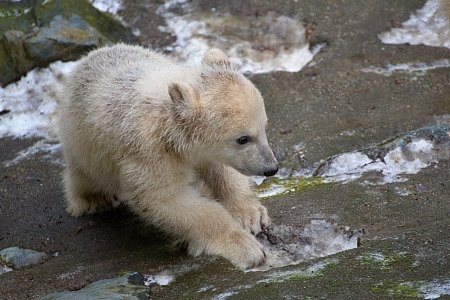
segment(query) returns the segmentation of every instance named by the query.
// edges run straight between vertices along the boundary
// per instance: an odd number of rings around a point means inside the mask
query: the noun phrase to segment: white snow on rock
[[[147,287],[148,286],[152,284],[155,283],[161,286],[166,286],[170,284],[175,278],[170,272],[166,271],[161,271],[161,272],[153,274],[144,274],[144,283]]]
[[[379,37],[383,43],[390,44],[405,44],[417,45],[421,44],[429,46],[442,47],[450,48],[450,21],[445,17],[445,13],[440,5],[445,0],[429,0],[425,3],[424,7],[416,11],[416,13],[410,16],[409,20],[403,23],[400,28],[393,28],[388,32],[384,32],[379,35]]]
[[[366,183],[373,184],[383,184],[395,182],[402,182],[408,180],[401,175],[405,174],[416,174],[422,169],[429,166],[433,162],[438,162],[433,153],[433,142],[422,139],[418,139],[401,148],[396,148],[387,153],[383,160],[379,159],[374,160],[370,159],[367,155],[359,151],[341,154],[333,158],[330,164],[320,176],[324,178],[325,182],[348,182],[353,181],[359,178],[364,174],[370,172],[380,175],[381,178],[378,177],[372,181],[366,181]]]
[[[73,69],[77,62],[68,62],[64,63],[59,61],[50,64],[48,68],[38,68],[31,71],[17,82],[0,89],[0,109],[3,113],[0,116],[0,138],[5,137],[24,138],[39,137],[51,140],[57,139],[57,130],[56,126],[57,120],[57,104],[62,94],[64,77]]]
[[[266,178],[258,177],[253,179],[257,185],[267,184],[258,190],[258,197],[265,198],[288,193],[296,190],[297,185],[305,187],[323,183],[338,182],[345,184],[356,180],[365,175],[365,179],[361,183],[365,185],[382,185],[397,182],[404,182],[409,179],[404,175],[412,174],[416,174],[433,163],[437,163],[441,160],[450,158],[450,148],[444,143],[439,146],[433,143],[433,141],[422,138],[415,138],[408,143],[390,150],[381,157],[374,159],[370,158],[364,151],[356,151],[339,154],[319,163],[316,167],[309,169],[298,171],[281,168],[280,172],[284,174],[276,175],[276,179],[270,179],[265,183]],[[448,134],[450,137],[450,130]]]
[[[440,68],[446,68],[450,67],[450,61],[447,59],[441,59],[443,60],[438,60],[430,62],[415,62],[411,63],[391,64],[387,64],[385,68],[372,66],[367,68],[363,68],[362,71],[366,73],[373,73],[386,76],[390,76],[393,74],[401,73],[406,74],[412,74],[415,76],[421,76],[426,75],[427,71]]]
[[[176,42],[166,50],[171,51],[173,56],[184,61],[190,61],[201,58],[204,52],[211,48],[219,48],[227,54],[232,62],[239,67],[242,72],[259,73],[278,71],[296,72],[300,70],[313,59],[314,55],[319,52],[323,45],[310,49],[308,39],[308,30],[300,19],[289,17],[272,12],[256,17],[238,17],[214,12],[216,11],[198,13],[194,11],[189,2],[184,0],[167,1],[158,9],[158,13],[166,19],[167,27],[160,27],[160,31],[173,33],[177,38]],[[176,13],[173,8],[177,7]]]
[[[321,257],[325,257],[340,252],[356,248],[358,247],[358,239],[362,236],[362,232],[358,230],[351,230],[348,228],[319,219],[320,220],[312,220],[302,228],[284,225],[275,225],[271,227],[268,233],[262,233],[258,235],[258,239],[263,245],[266,256],[266,261],[264,265],[248,270],[251,271],[266,271],[272,268],[278,268],[289,265],[294,265],[304,261]]]
[[[68,62],[64,63],[59,61],[50,64],[48,68],[38,68],[31,71],[25,76],[18,81],[0,89],[0,138],[8,137],[17,138],[42,138],[32,146],[17,153],[17,157],[4,163],[5,166],[10,166],[16,164],[22,160],[41,152],[52,154],[56,153],[59,149],[57,126],[58,118],[57,107],[63,94],[63,81],[77,63],[75,62]]]
[[[107,12],[113,15],[117,15],[119,11],[122,7],[122,0],[90,0],[91,3],[94,7],[103,12]]]

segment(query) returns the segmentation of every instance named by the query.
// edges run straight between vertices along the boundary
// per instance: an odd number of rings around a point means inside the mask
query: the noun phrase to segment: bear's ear
[[[221,50],[215,48],[209,50],[205,53],[203,57],[202,62],[204,65],[214,66],[218,66],[228,68],[232,67],[232,65],[228,58]]]
[[[168,88],[168,92],[173,102],[177,105],[181,105],[187,108],[194,108],[192,109],[198,108],[200,104],[199,101],[199,95],[197,90],[191,85],[187,83],[179,82],[172,82]]]

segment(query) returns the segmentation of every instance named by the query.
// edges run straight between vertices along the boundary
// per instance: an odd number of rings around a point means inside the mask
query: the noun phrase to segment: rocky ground
[[[374,174],[364,174],[361,178],[346,184],[336,182],[315,184],[288,194],[263,199],[275,224],[302,228],[314,220],[321,220],[362,233],[357,248],[325,257],[308,260],[296,265],[262,271],[244,273],[235,269],[225,260],[210,257],[190,258],[155,229],[143,226],[123,207],[110,212],[74,219],[65,213],[60,173],[63,167],[37,155],[10,167],[0,164],[0,250],[12,246],[44,252],[47,256],[45,262],[33,267],[0,274],[0,294],[2,299],[34,299],[60,291],[78,291],[96,281],[136,272],[144,273],[152,291],[139,292],[141,296],[157,299],[353,299],[450,297],[450,156],[444,155],[416,174],[402,175],[408,181],[383,184],[363,184]],[[194,1],[200,10],[210,11],[213,6],[220,12],[247,17],[273,10],[288,16],[298,15],[316,25],[311,43],[325,42],[326,46],[314,59],[315,63],[296,73],[276,72],[249,76],[264,96],[270,124],[267,134],[286,169],[311,168],[315,163],[330,156],[372,146],[401,133],[439,124],[450,125],[450,73],[448,67],[422,72],[398,72],[388,76],[361,71],[372,66],[384,68],[389,64],[432,62],[450,58],[449,49],[406,45],[385,45],[376,35],[408,19],[409,15],[423,6],[424,1],[360,1],[305,1]],[[128,0],[122,14],[129,24],[140,27],[143,41],[156,47],[171,43],[171,37],[154,29],[165,20],[153,16],[156,5],[152,2]],[[18,152],[34,144],[37,140],[4,138],[0,142],[0,163],[15,158]],[[134,284],[142,285],[142,278],[132,275]],[[443,142],[443,151],[448,151],[448,144]]]

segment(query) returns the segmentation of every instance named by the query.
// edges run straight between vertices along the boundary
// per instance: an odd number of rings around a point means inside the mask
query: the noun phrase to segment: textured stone
[[[63,292],[51,294],[45,296],[39,299],[42,300],[61,300],[94,299],[125,299],[130,300],[137,299],[141,300],[150,299],[150,288],[144,285],[144,276],[139,273],[132,273],[116,278],[100,280],[89,285],[80,290],[72,292]]]
[[[20,269],[26,267],[37,265],[45,261],[48,256],[44,253],[35,251],[27,249],[21,249],[17,247],[9,247],[11,248],[6,248],[0,251],[0,263],[5,264],[10,267],[14,269]]]
[[[0,2],[0,85],[4,86],[18,79],[32,69],[38,67],[44,67],[56,60],[68,61],[77,59],[90,50],[109,42],[115,43],[120,41],[130,43],[137,43],[137,40],[130,30],[108,14],[103,13],[94,8],[88,1],[68,0],[52,0],[46,1],[36,0],[34,1],[23,1],[15,3],[7,2]]]

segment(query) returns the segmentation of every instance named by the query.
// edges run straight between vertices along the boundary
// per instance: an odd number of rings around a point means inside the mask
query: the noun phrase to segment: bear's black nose
[[[264,176],[268,177],[271,176],[275,175],[277,173],[278,169],[278,166],[277,168],[267,171],[264,172]]]

